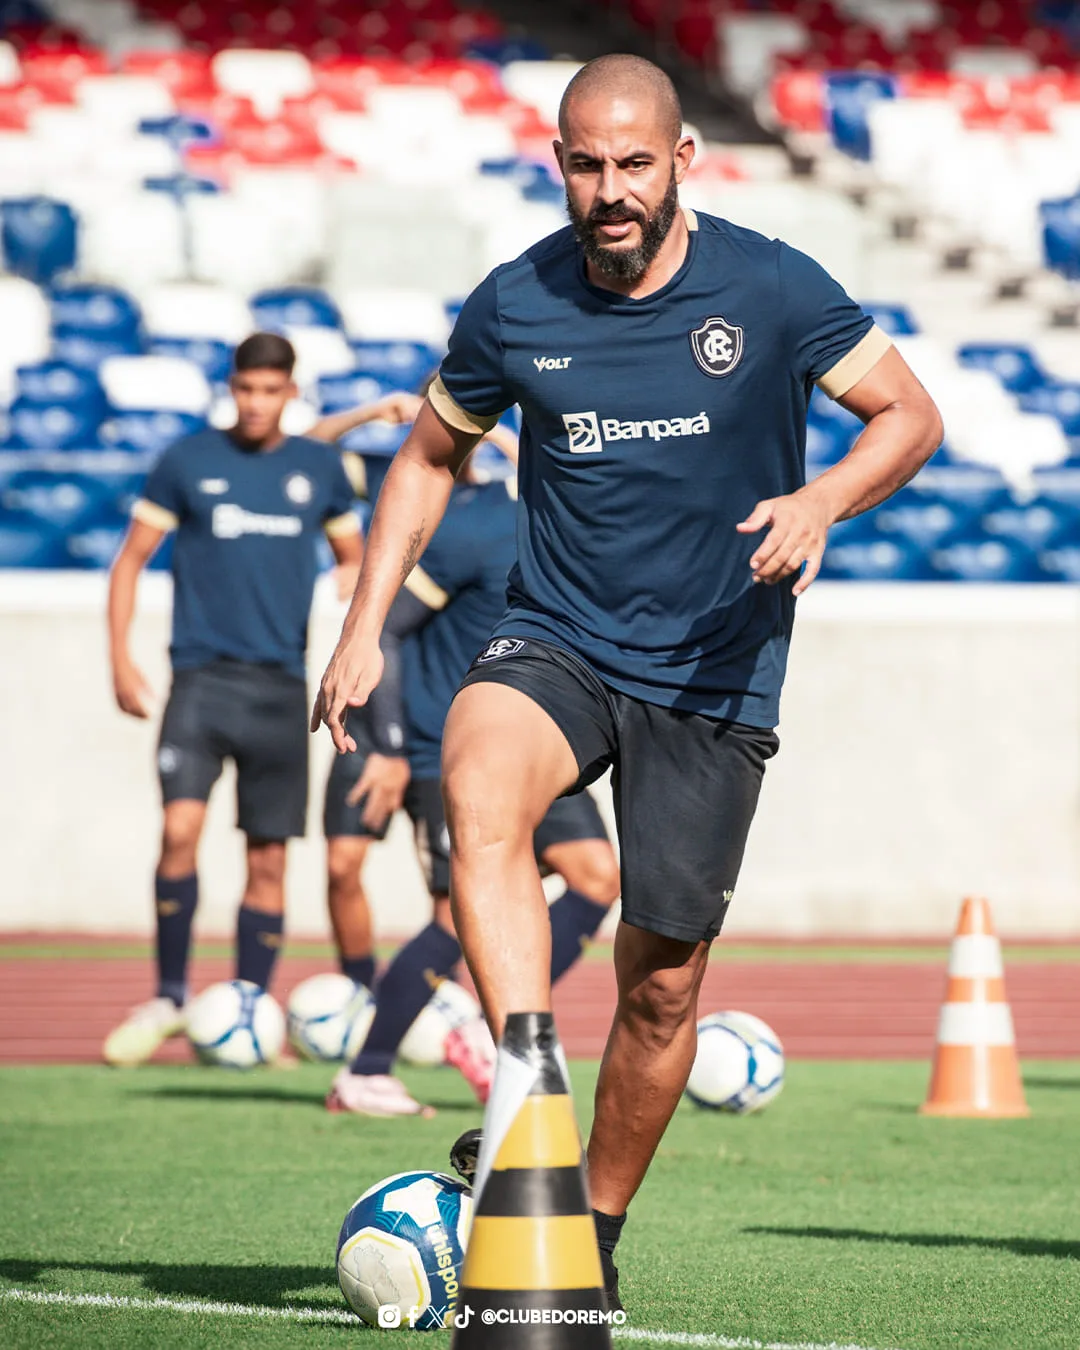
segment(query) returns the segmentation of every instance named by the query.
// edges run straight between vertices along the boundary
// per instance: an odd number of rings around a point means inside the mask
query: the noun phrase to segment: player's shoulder
[[[208,456],[213,456],[228,444],[226,435],[220,430],[209,425],[178,439],[166,448],[157,461],[158,466],[166,466],[174,470],[182,470],[186,467],[193,468]]]
[[[700,246],[712,252],[738,255],[744,265],[775,272],[780,252],[788,247],[779,239],[770,237],[756,230],[740,225],[725,218],[695,210],[693,216],[699,236]]]

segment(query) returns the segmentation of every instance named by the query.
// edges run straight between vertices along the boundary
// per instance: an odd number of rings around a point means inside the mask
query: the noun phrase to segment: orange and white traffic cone
[[[988,901],[980,898],[965,898],[950,955],[946,999],[941,1010],[931,1081],[927,1100],[920,1109],[923,1114],[960,1117],[1018,1117],[1030,1115],[1023,1092],[1010,1009],[1006,1001],[1000,943],[994,932]]]

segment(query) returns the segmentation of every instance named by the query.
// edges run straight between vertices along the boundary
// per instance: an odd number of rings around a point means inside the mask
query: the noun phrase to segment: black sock
[[[461,949],[457,940],[433,921],[403,947],[382,975],[376,995],[376,1012],[363,1047],[353,1060],[351,1067],[353,1073],[366,1075],[389,1074],[400,1043],[430,998],[435,983],[449,973],[460,959]]]
[[[170,998],[178,1008],[185,1002],[187,968],[193,918],[197,907],[198,893],[197,875],[193,873],[185,877],[172,879],[155,876],[155,899],[157,942],[158,996]]]
[[[608,911],[608,906],[592,901],[578,892],[569,889],[549,907],[552,943],[551,979],[554,984],[581,955],[587,942],[596,932]]]
[[[598,1245],[601,1251],[611,1256],[614,1252],[620,1237],[622,1229],[627,1217],[626,1213],[616,1216],[611,1216],[593,1208],[593,1215],[596,1228]]]
[[[268,913],[241,906],[238,912],[236,946],[236,978],[254,983],[264,990],[268,988],[275,964],[282,945],[283,915]]]
[[[340,957],[340,968],[342,972],[356,983],[363,985],[370,990],[374,988],[375,974],[375,958],[370,955],[359,957]]]

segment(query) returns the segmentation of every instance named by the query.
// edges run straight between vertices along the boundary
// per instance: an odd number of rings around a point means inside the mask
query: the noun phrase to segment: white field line
[[[105,1294],[77,1294],[8,1288],[0,1290],[0,1302],[108,1309],[112,1310],[165,1311],[191,1314],[344,1325],[359,1324],[359,1319],[354,1314],[342,1310],[305,1307],[275,1307],[190,1299],[146,1298]],[[764,1342],[748,1338],[735,1338],[709,1333],[675,1332],[624,1327],[613,1329],[614,1338],[643,1344],[690,1347],[694,1350],[870,1350],[862,1346],[801,1342]]]

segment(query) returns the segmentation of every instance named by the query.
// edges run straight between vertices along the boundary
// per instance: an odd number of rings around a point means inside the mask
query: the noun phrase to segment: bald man
[[[776,724],[796,601],[816,577],[830,525],[877,505],[913,477],[941,440],[941,421],[931,400],[886,337],[817,263],[788,246],[722,220],[680,209],[677,192],[694,158],[673,87],[660,70],[639,58],[609,55],[584,66],[565,91],[554,150],[565,178],[570,225],[491,273],[465,302],[437,382],[384,482],[359,585],[316,704],[312,727],[325,720],[339,751],[351,748],[344,717],[379,681],[379,632],[397,588],[415,565],[444,512],[455,474],[479,438],[515,401],[523,407],[517,564],[510,573],[507,611],[466,677],[446,724],[442,776],[452,845],[452,894],[457,931],[496,1039],[509,1012],[550,1009],[550,925],[532,847],[533,832],[554,798],[579,791],[611,767],[621,847],[623,909],[614,947],[618,1000],[598,1082],[587,1169],[610,1307],[620,1306],[613,1254],[626,1214],[687,1081],[696,1048],[696,1001],[710,950],[731,901],[766,762],[777,751]],[[803,464],[807,406],[814,383],[866,424],[847,457],[808,485]]]

